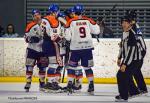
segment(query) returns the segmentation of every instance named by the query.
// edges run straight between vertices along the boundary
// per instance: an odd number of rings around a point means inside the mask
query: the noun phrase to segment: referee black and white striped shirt
[[[134,33],[137,43],[137,48],[136,52],[137,54],[135,56],[135,60],[141,60],[145,57],[146,51],[146,45],[144,39],[142,35],[141,29],[140,29],[138,24],[136,23],[133,27],[132,32]]]
[[[121,40],[121,44],[119,52],[118,59],[122,59],[122,63],[126,65],[130,65],[133,60],[139,60],[143,59],[146,53],[146,46],[143,38],[142,35],[141,30],[140,32],[136,26],[136,28],[134,27],[130,30],[128,31],[130,32],[123,32],[123,34]]]

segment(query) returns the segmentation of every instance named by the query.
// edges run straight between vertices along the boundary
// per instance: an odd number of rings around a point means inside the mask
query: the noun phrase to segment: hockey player
[[[74,92],[82,89],[81,88],[83,74],[81,66],[77,66],[79,67],[76,67],[75,72],[76,77],[73,84],[73,90],[76,90]],[[64,49],[66,50],[65,59],[65,65],[64,69],[67,69],[68,67],[69,54],[70,50],[69,48],[70,44],[69,46],[70,43],[66,41],[64,42],[66,43],[63,42],[60,44],[64,43],[64,46],[66,47],[62,47],[61,46],[60,51],[63,51],[61,49],[65,50]],[[74,8],[69,8],[71,9],[67,9],[65,12],[66,15],[62,15],[60,12],[59,15],[60,16],[62,17],[65,18],[66,21],[70,21],[69,20],[74,17],[73,16],[75,13]],[[64,19],[63,22],[61,18],[60,22],[62,22],[63,26],[65,24],[67,23],[64,23]],[[63,90],[66,91],[67,91],[67,87],[64,87]],[[64,26],[61,27],[64,28],[63,31],[65,31],[65,29]],[[63,38],[65,35],[66,34],[63,34]],[[67,58],[67,62],[66,60]],[[64,79],[63,77],[62,79]],[[58,18],[59,20],[59,17]]]
[[[43,47],[43,52],[45,53],[49,60],[49,66],[47,71],[47,75],[48,81],[45,86],[44,88],[46,92],[50,91],[54,91],[56,92],[60,90],[61,88],[58,84],[56,70],[58,66],[63,66],[62,63],[61,57],[60,55],[59,48],[57,42],[57,38],[61,32],[60,28],[61,26],[60,27],[60,23],[57,19],[57,17],[59,10],[59,6],[55,4],[51,4],[53,5],[50,5],[48,11],[49,13],[50,14],[43,18],[49,22],[49,27],[45,28],[48,29],[44,36]]]
[[[81,90],[82,89],[82,78],[83,78],[83,72],[82,72],[81,61],[78,62],[78,66],[75,68],[75,79],[73,83],[73,87],[71,88],[76,91],[76,90],[78,91],[78,90]],[[73,7],[73,8],[71,8],[68,10],[68,21],[74,17],[75,14],[75,8]],[[66,17],[67,18],[67,17]],[[67,19],[66,19],[67,20]]]
[[[61,12],[59,12],[57,16],[57,18],[59,21],[61,26],[60,27],[60,35],[59,33],[60,38],[63,38],[64,36],[64,29],[65,31],[64,27],[65,23],[66,25],[65,14]],[[60,54],[61,57],[63,62],[63,65],[65,65],[64,61],[66,58],[66,48],[65,41],[60,41],[62,42],[58,42]],[[63,69],[63,66],[58,66],[56,70],[57,80],[60,84],[61,81],[61,73]]]
[[[26,50],[26,80],[27,82],[24,88],[28,92],[30,88],[32,79],[33,69],[36,64],[39,69],[39,82],[40,82],[39,86],[41,90],[44,86],[45,74],[46,68],[48,65],[48,60],[44,55],[42,52],[43,35],[43,28],[41,28],[41,25],[40,27],[42,20],[41,15],[39,10],[35,9],[32,10],[33,21],[28,24],[26,28],[25,39],[28,44],[28,46]]]
[[[83,6],[78,4],[79,5],[74,6],[75,13],[73,16],[73,18],[68,21],[66,27],[66,32],[65,30],[66,37],[65,35],[66,40],[70,41],[70,46],[71,54],[69,62],[69,68],[67,69],[68,75],[68,86],[67,84],[68,90],[71,94],[72,92],[73,81],[75,78],[75,69],[78,65],[78,63],[81,59],[81,65],[84,69],[89,82],[88,92],[90,93],[94,92],[94,78],[93,71],[91,68],[93,65],[93,57],[92,52],[93,46],[91,33],[94,34],[99,34],[100,30],[98,26],[92,19],[85,17],[82,16],[83,8]]]

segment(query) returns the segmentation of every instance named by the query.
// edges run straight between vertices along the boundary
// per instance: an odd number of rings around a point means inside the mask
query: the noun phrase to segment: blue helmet
[[[76,13],[82,13],[84,9],[83,10],[83,6],[84,5],[78,4],[74,6],[74,9]]]
[[[37,9],[32,9],[32,15],[37,14],[35,13],[39,13],[40,15],[40,11]]]
[[[67,9],[64,11],[65,15],[69,16],[71,12],[72,13],[75,12],[74,8],[70,8],[68,9]]]
[[[70,13],[74,13],[75,11],[75,9],[73,8],[72,8],[68,9],[68,11],[69,15]]]
[[[59,6],[57,4],[53,4],[51,5],[50,5],[48,9],[49,13],[56,12],[60,11],[59,10]]]
[[[58,13],[58,17],[65,17],[66,15],[64,13],[60,12]]]

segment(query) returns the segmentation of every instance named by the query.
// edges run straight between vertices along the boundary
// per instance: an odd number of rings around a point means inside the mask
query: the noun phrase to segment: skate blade
[[[54,91],[49,89],[44,89],[43,92],[46,93],[54,93]]]
[[[73,93],[81,93],[81,90],[74,90]]]
[[[136,94],[138,95],[134,95],[130,97],[127,98],[130,99],[135,98],[141,96],[141,94]]]
[[[29,92],[29,89],[25,89],[25,92]]]
[[[148,96],[148,92],[146,93],[140,93],[141,96]]]
[[[128,100],[119,99],[115,99],[115,102],[128,102]]]
[[[72,95],[72,92],[68,92],[67,95]]]
[[[67,95],[72,95],[74,91],[70,90],[72,91],[67,91]]]
[[[46,93],[62,93],[64,91],[60,90],[56,90],[44,89],[43,92]]]
[[[94,91],[90,92],[87,93],[90,95],[94,95]]]
[[[40,93],[41,92],[44,92],[45,91],[44,88],[39,88]]]
[[[55,90],[55,93],[63,93],[63,92],[60,88],[59,90]]]

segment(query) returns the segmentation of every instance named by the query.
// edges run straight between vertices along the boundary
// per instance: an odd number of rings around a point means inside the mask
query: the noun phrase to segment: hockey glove
[[[40,40],[40,38],[35,36],[34,36],[30,38],[30,43],[38,43]]]

